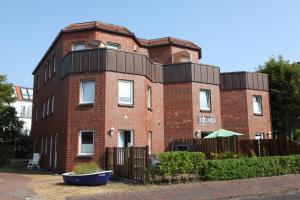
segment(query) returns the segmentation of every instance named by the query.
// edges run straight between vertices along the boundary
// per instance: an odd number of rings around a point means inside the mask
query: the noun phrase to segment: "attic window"
[[[86,44],[83,42],[75,42],[77,43],[73,43],[72,46],[72,51],[77,51],[86,49]]]
[[[121,45],[117,43],[113,43],[109,42],[107,43],[107,47],[108,49],[112,49],[116,50],[120,49],[120,47]]]

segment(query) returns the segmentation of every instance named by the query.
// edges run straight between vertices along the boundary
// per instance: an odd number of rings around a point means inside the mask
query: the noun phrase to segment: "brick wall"
[[[244,89],[239,90],[221,90],[221,100],[222,120],[223,128],[234,131],[239,132],[245,135],[240,138],[255,139],[255,133],[260,132],[265,133],[265,137],[271,130],[270,108],[269,105],[269,93],[265,91],[252,90]],[[253,112],[253,101],[252,99],[253,95],[262,95],[262,102],[263,116],[255,116]]]

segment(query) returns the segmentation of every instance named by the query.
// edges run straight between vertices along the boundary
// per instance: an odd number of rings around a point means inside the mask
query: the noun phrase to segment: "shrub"
[[[173,178],[178,175],[187,175],[196,174],[197,176],[201,174],[201,172],[205,167],[206,162],[205,161],[205,154],[200,152],[165,152],[160,154],[155,156],[155,157],[159,159],[159,164],[156,166],[151,166],[148,170],[148,176],[152,177],[152,179],[155,179],[155,177],[159,176],[163,179],[164,179],[171,176]]]
[[[207,167],[204,172],[204,180],[219,180],[242,179],[254,177],[260,177],[276,175],[280,175],[292,173],[300,173],[300,155],[293,155],[291,156],[283,156],[265,157],[261,157],[245,158],[237,159],[215,160],[207,161],[208,163]]]
[[[100,167],[94,162],[90,162],[88,163],[83,163],[75,165],[73,171],[74,172],[77,174],[86,174],[93,173],[101,171]]]
[[[224,152],[217,154],[219,153],[211,153],[212,158],[215,159],[228,159],[235,158],[239,158],[243,157],[243,155],[234,153],[235,152],[231,152],[227,151],[229,152]]]

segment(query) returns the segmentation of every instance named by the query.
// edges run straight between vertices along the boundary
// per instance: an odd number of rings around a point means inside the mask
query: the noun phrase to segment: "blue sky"
[[[272,56],[282,55],[286,59],[292,61],[300,61],[300,16],[299,12],[300,0],[228,0],[224,1],[210,0],[204,1],[198,0],[172,1],[166,0],[136,1],[138,0],[118,1],[114,0],[104,1],[96,0],[74,1],[53,0],[49,1],[33,0],[22,1],[12,0],[3,0],[0,4],[1,31],[0,36],[0,74],[6,74],[10,82],[19,85],[32,87],[33,78],[31,73],[45,52],[60,30],[71,23],[97,20],[125,26],[135,33],[137,37],[149,39],[159,37],[172,36],[192,41],[202,47],[203,58],[200,62],[219,66],[223,72],[228,71],[254,71],[257,66],[262,64]]]

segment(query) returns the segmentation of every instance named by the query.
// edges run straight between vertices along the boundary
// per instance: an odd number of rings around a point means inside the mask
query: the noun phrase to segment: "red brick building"
[[[149,146],[151,154],[161,152],[169,148],[173,138],[184,138],[202,137],[213,131],[223,127],[229,130],[235,130],[245,134],[245,137],[253,138],[271,133],[269,102],[268,83],[266,75],[242,72],[235,76],[228,74],[220,74],[219,68],[214,66],[199,64],[201,57],[201,48],[189,41],[170,37],[148,40],[138,38],[125,27],[98,22],[90,22],[70,25],[62,30],[55,39],[33,72],[34,78],[34,94],[32,128],[33,151],[42,153],[42,166],[67,171],[71,170],[76,163],[88,161],[98,161],[103,167],[105,160],[105,147]]]

